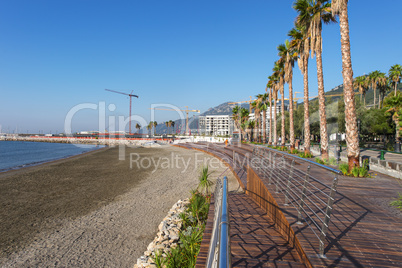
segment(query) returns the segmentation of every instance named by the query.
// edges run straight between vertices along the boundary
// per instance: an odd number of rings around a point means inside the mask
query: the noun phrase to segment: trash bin
[[[385,152],[386,151],[382,150],[380,152],[380,160],[385,160]]]
[[[368,170],[370,170],[369,161],[370,157],[368,156],[362,156],[362,166],[366,168]]]

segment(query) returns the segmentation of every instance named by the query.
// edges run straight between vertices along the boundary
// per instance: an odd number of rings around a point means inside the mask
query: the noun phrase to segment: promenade
[[[401,180],[377,173],[373,178],[354,178],[338,175],[338,186],[334,202],[324,246],[325,259],[319,256],[319,244],[314,233],[314,229],[306,222],[302,224],[297,224],[298,212],[293,205],[286,204],[285,197],[280,193],[276,193],[275,184],[269,184],[269,177],[261,173],[259,176],[264,185],[275,199],[278,207],[285,216],[289,224],[309,261],[302,261],[303,255],[295,251],[295,247],[291,243],[283,244],[283,240],[277,240],[282,236],[268,235],[280,231],[265,211],[251,212],[256,208],[261,209],[249,194],[237,195],[229,194],[229,205],[231,221],[230,233],[232,241],[232,263],[234,267],[276,267],[281,266],[348,267],[402,267],[402,214],[396,209],[388,206],[390,200],[397,196],[398,191],[402,192]],[[223,147],[223,145],[187,144],[186,147],[206,151],[219,157],[233,167],[233,151],[244,157],[252,157],[254,146],[248,145]],[[310,175],[320,183],[320,188],[324,189],[333,182],[335,174],[325,169],[297,158],[295,164],[300,172],[305,172],[310,165]],[[247,178],[250,174],[244,175],[248,169],[243,165],[242,172],[236,164],[237,169],[233,169],[238,176],[239,183],[242,184],[247,193]],[[289,163],[293,158],[287,154],[285,160]],[[275,152],[277,159],[281,158],[280,152]]]

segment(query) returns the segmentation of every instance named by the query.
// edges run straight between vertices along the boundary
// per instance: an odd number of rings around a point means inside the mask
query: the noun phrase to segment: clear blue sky
[[[181,107],[187,106],[203,111],[227,101],[240,101],[264,92],[267,78],[272,72],[273,63],[277,58],[277,45],[284,42],[296,16],[291,0],[229,0],[147,0],[109,1],[95,0],[0,0],[0,123],[2,131],[37,132],[63,132],[65,116],[71,108],[79,104],[104,102],[116,105],[116,110],[107,115],[128,115],[129,99],[122,95],[106,92],[105,88],[137,94],[141,97],[133,100],[133,113],[150,120],[150,104],[165,103]],[[352,63],[355,76],[377,70],[388,72],[390,66],[397,63],[402,64],[402,40],[400,14],[402,7],[401,0],[367,1],[350,0],[349,7]],[[342,83],[339,24],[334,24],[323,28],[323,56],[325,91],[329,90]],[[76,113],[73,122],[73,131],[98,129],[98,117],[96,111],[87,110]],[[315,59],[310,59],[310,96],[318,95],[315,69]],[[178,118],[178,113],[158,111],[155,120],[159,122]],[[302,91],[302,76],[297,66],[294,70],[294,91]]]

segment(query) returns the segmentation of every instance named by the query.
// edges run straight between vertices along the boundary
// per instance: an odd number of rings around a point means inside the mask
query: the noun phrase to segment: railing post
[[[330,218],[332,212],[334,199],[338,182],[338,179],[335,175],[332,185],[325,213],[325,217],[322,225],[321,232],[319,240],[319,254],[321,258],[325,258],[324,251],[324,242],[328,229]]]
[[[272,179],[273,171],[275,167],[275,164],[276,152],[272,158],[272,154],[271,157],[271,167],[269,179],[269,183],[267,184],[271,185],[272,183]]]
[[[304,199],[306,196],[307,185],[309,176],[310,168],[310,166],[308,166],[304,181],[303,186],[302,192],[299,205],[298,212],[298,219],[297,224],[302,224],[302,212],[304,204]]]
[[[294,160],[292,160],[290,171],[289,175],[286,189],[285,194],[285,201],[284,205],[288,205],[289,199],[289,193],[290,183],[293,176],[293,170],[294,164]]]
[[[235,152],[233,149],[233,158],[232,156],[233,160],[233,169],[235,170],[237,168],[235,156]]]

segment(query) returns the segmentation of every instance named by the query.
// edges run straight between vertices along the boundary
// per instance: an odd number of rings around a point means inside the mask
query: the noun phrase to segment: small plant
[[[337,163],[337,162],[336,158],[332,157],[330,157],[329,160],[329,165],[336,165]]]
[[[155,255],[153,259],[152,257],[152,259],[155,264],[157,268],[161,268],[164,267],[165,260],[162,256],[162,254],[159,250],[155,252]]]
[[[299,154],[299,151],[297,149],[293,149],[289,152],[292,154]]]
[[[315,161],[320,164],[325,164],[325,161],[317,157],[316,159],[315,157]]]
[[[299,157],[306,158],[313,158],[313,155],[310,153],[309,153],[302,152],[298,154]]]
[[[401,210],[402,210],[402,194],[400,193],[398,193],[398,197],[397,200],[395,200],[391,202],[390,201],[390,205],[395,207]]]
[[[211,173],[208,173],[208,166],[204,166],[201,171],[201,175],[199,177],[199,184],[197,188],[197,191],[199,188],[201,192],[204,191],[208,196],[209,191],[212,186],[212,181],[208,179]]]
[[[343,163],[339,165],[339,167],[340,171],[344,174],[342,175],[348,175],[349,171],[349,165],[347,163]]]
[[[363,166],[359,168],[359,177],[367,177],[368,175],[368,171],[365,166]]]
[[[356,166],[352,168],[351,173],[354,177],[359,177],[359,167]]]

